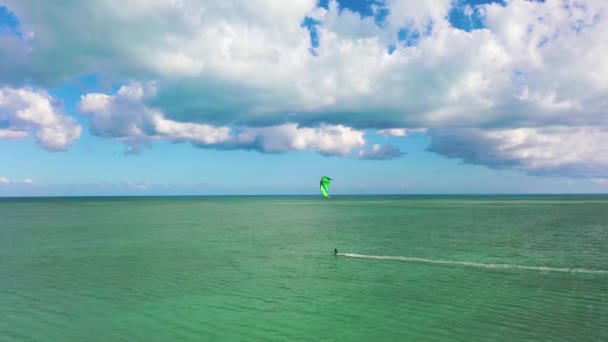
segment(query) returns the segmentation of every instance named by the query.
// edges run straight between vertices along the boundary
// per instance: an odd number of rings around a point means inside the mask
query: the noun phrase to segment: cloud
[[[82,96],[78,106],[79,110],[90,118],[90,128],[94,134],[127,143],[129,153],[138,153],[141,145],[161,139],[177,142],[188,142],[198,147],[212,147],[222,149],[252,149],[272,153],[279,153],[294,150],[314,150],[327,155],[347,155],[352,149],[365,146],[364,133],[342,125],[323,125],[315,128],[301,127],[293,123],[264,127],[241,127],[215,126],[203,124],[183,122],[167,119],[162,111],[148,107],[142,101],[151,92],[153,97],[154,88],[151,84],[145,87],[138,83],[133,83],[119,89],[116,95],[109,95],[97,93],[91,93]]]
[[[555,2],[544,3],[513,1],[504,6],[497,4],[478,6],[489,28],[466,32],[451,26],[446,17],[453,3],[447,0],[423,2],[393,0],[385,2],[389,13],[382,27],[372,24],[369,17],[361,18],[331,2],[328,10],[315,8],[315,1],[301,0],[286,9],[269,0],[247,1],[148,1],[116,7],[107,0],[93,3],[85,1],[74,3],[67,13],[52,5],[41,11],[36,1],[8,1],[7,6],[18,15],[26,31],[35,33],[28,42],[33,51],[28,55],[30,75],[36,75],[40,83],[56,83],[68,77],[97,72],[117,78],[121,75],[142,80],[157,79],[159,96],[148,99],[151,105],[162,110],[170,119],[221,126],[236,123],[244,125],[274,125],[284,123],[288,113],[290,121],[304,125],[339,124],[359,129],[393,127],[464,125],[474,126],[502,124],[520,125],[531,120],[540,126],[549,120],[568,122],[575,116],[598,121],[596,113],[604,108],[604,93],[608,84],[599,74],[608,67],[603,57],[608,51],[602,38],[606,32],[603,5],[591,3],[584,10],[576,6],[565,7]],[[319,20],[317,56],[310,54],[311,43],[308,30],[300,24],[308,16]],[[397,39],[399,30],[417,33],[416,45],[404,46]],[[50,70],[48,60],[60,53],[64,58]],[[69,12],[96,14],[75,16],[69,20],[62,20]],[[344,24],[338,20],[352,21],[351,29],[342,31]],[[354,34],[363,23],[367,23],[366,33]],[[396,43],[396,50],[390,55],[386,47]],[[117,38],[107,43],[108,29]],[[88,26],[86,32],[76,28]],[[566,49],[578,45],[581,49]]]
[[[247,144],[258,141],[257,148],[266,152],[284,152],[290,150],[307,150],[312,149],[326,155],[346,155],[353,149],[365,146],[364,133],[341,125],[334,126],[330,125],[326,125],[316,128],[300,128],[295,124],[289,123],[282,125],[269,127],[255,128],[247,128],[237,136],[237,144]]]
[[[393,129],[386,129],[378,130],[378,133],[385,136],[390,136],[403,137],[407,136],[408,132],[408,130],[403,128],[395,128]]]
[[[386,137],[392,136],[397,137],[403,137],[407,136],[411,133],[426,133],[428,129],[422,128],[414,129],[396,128],[393,128],[389,129],[383,129],[377,130],[377,133],[382,135]]]
[[[113,0],[79,1],[63,7],[34,0],[5,0],[5,6],[19,18],[21,35],[1,34],[0,65],[4,83],[27,79],[47,88],[86,74],[96,74],[128,87],[153,81],[155,90],[113,95],[87,94],[80,107],[90,115],[92,131],[97,135],[130,143],[135,152],[145,142],[161,139],[217,148],[250,148],[266,152],[311,148],[322,153],[343,154],[362,145],[362,130],[373,129],[398,137],[412,129],[428,127],[433,151],[473,163],[519,169],[526,172],[585,176],[599,174],[604,162],[588,151],[589,144],[599,146],[604,142],[603,135],[592,130],[608,127],[608,58],[608,7],[602,1],[510,1],[464,7],[467,19],[482,22],[485,27],[464,32],[449,22],[450,9],[461,4],[448,0],[419,1],[389,0],[376,4],[373,11],[388,13],[379,24],[376,16],[360,16],[331,0],[326,8],[317,8],[315,0],[297,0],[284,7],[274,0],[178,0],[174,1],[152,0],[125,3],[117,7]],[[504,150],[505,144],[522,131],[539,140],[528,156],[520,145]],[[564,144],[562,139],[571,135],[567,131],[592,133],[589,137]],[[319,23],[313,26],[318,43],[313,46],[306,17]],[[580,152],[569,159],[558,156],[565,149]],[[446,145],[450,140],[464,143],[468,148]],[[1,136],[24,134],[19,127]]]
[[[0,139],[19,139],[27,137],[27,132],[14,129],[0,129]]]
[[[358,158],[364,160],[385,160],[394,159],[402,156],[405,154],[398,148],[390,144],[385,144],[387,145],[382,146],[378,144],[374,144],[371,149],[367,150],[362,150],[358,152]]]
[[[465,32],[450,26],[445,17],[450,8],[450,1],[433,1],[420,4],[409,1],[387,1],[389,14],[383,27],[374,25],[370,18],[361,18],[331,2],[328,10],[315,9],[315,1],[295,1],[289,9],[276,7],[274,1],[174,1],[146,1],[148,7],[132,4],[117,8],[108,0],[93,3],[84,1],[73,4],[69,11],[93,14],[61,20],[65,13],[52,6],[47,11],[39,9],[40,3],[30,1],[8,2],[9,9],[13,9],[27,30],[36,33],[28,42],[32,49],[29,66],[42,84],[54,84],[67,78],[88,73],[100,73],[120,79],[119,75],[142,80],[157,79],[159,96],[147,99],[147,104],[162,110],[169,119],[222,126],[235,123],[239,125],[270,126],[291,122],[313,127],[322,123],[347,126],[359,129],[409,126],[440,121],[476,124],[481,117],[471,114],[481,110],[489,123],[496,118],[491,109],[495,102],[511,98],[503,93],[509,92],[511,69],[516,62],[489,31]],[[308,51],[312,48],[308,29],[300,24],[308,15],[321,23],[317,27],[319,42],[315,56]],[[397,38],[400,29],[419,32],[418,44],[404,47]],[[60,50],[63,58],[50,72],[47,64]],[[391,44],[397,44],[396,50],[390,55],[386,49]],[[110,28],[115,39],[107,43]],[[355,33],[357,27],[364,27],[366,32]],[[345,20],[352,29],[343,30]],[[86,32],[77,28],[88,26]],[[269,14],[277,18],[268,21]],[[434,22],[430,30],[425,27]]]
[[[81,136],[81,128],[72,117],[60,113],[54,99],[44,91],[27,88],[20,88],[2,87],[0,91],[0,123],[4,122],[5,128],[0,128],[0,138],[9,139],[18,139],[27,137],[29,131],[34,131],[38,145],[50,151],[59,151],[65,149]]]
[[[591,181],[596,184],[603,185],[608,185],[608,178],[592,178]]]
[[[428,149],[451,158],[460,158],[467,163],[483,164],[496,169],[512,168],[536,175],[560,175],[574,177],[590,177],[599,178],[608,176],[608,128],[600,127],[570,127],[559,126],[555,127],[482,130],[478,129],[442,130],[431,131],[432,143]]]
[[[11,179],[7,177],[3,176],[1,176],[0,179],[0,185],[3,184],[32,184],[34,183],[32,179],[28,178],[27,178],[22,181],[18,181],[14,179]]]
[[[176,142],[188,141],[201,145],[210,145],[226,141],[229,137],[229,127],[216,127],[209,125],[179,122],[166,119],[164,115],[160,110],[147,107],[141,100],[150,93],[154,94],[154,84],[144,86],[138,83],[121,86],[116,95],[110,95],[95,93],[83,95],[78,105],[78,109],[90,117],[90,128],[93,133],[100,136],[126,142],[131,145],[130,152],[138,151],[138,146],[148,143],[153,140],[164,139]]]
[[[145,182],[127,182],[126,185],[128,188],[138,190],[146,190],[150,189],[151,185],[149,183]]]

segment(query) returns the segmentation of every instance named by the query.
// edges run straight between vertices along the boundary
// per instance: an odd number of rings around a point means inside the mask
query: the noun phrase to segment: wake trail
[[[402,256],[385,256],[367,255],[351,253],[338,253],[335,255],[340,256],[354,258],[386,260],[393,260],[431,264],[452,265],[491,269],[514,269],[536,271],[558,272],[567,273],[577,273],[603,275],[608,275],[608,270],[593,270],[581,268],[561,268],[542,266],[529,266],[509,264],[496,264],[461,261],[441,260]]]

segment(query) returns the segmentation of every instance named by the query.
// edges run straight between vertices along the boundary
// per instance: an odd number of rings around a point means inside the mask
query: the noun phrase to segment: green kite
[[[329,193],[330,183],[332,179],[326,176],[323,176],[320,181],[320,190],[323,197],[327,198],[329,197]]]

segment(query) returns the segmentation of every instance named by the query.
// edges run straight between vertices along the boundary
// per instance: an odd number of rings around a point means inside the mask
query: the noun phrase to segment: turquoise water
[[[177,340],[216,341],[398,341],[608,341],[608,197],[567,196],[563,197],[397,197],[337,197],[326,199],[315,197],[232,197],[0,199],[0,341],[173,341]],[[334,247],[345,255],[333,256]]]

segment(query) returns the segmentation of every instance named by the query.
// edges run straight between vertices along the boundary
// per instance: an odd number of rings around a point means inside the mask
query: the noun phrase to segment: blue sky
[[[403,0],[295,1],[288,7],[276,7],[266,0],[232,1],[230,10],[220,1],[184,1],[179,5],[153,0],[116,9],[108,3],[83,1],[69,9],[27,1],[0,0],[0,196],[93,195],[317,194],[319,177],[332,176],[335,194],[542,193],[605,193],[608,189],[608,162],[605,93],[608,83],[595,75],[608,67],[601,55],[608,47],[601,34],[608,32],[604,5],[572,6],[526,1],[407,1]]]

